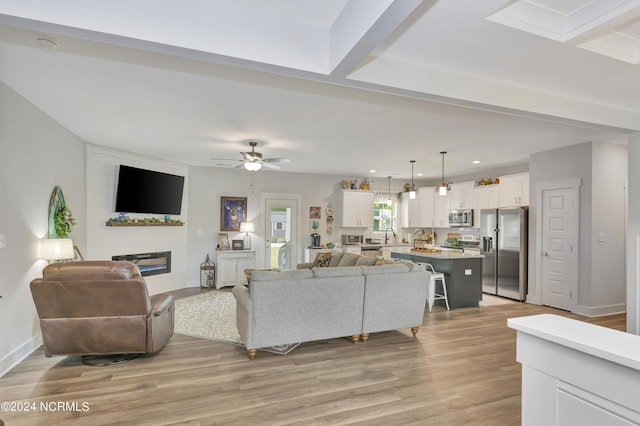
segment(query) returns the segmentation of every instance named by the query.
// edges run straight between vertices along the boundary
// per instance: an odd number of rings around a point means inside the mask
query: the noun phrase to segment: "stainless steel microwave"
[[[448,219],[449,226],[454,227],[473,227],[473,209],[463,209],[461,210],[452,210],[449,212]]]
[[[363,243],[363,235],[355,234],[343,234],[342,237],[342,244],[345,245],[359,245]]]

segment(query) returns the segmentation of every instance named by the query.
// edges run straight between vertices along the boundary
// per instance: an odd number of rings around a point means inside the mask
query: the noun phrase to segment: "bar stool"
[[[429,312],[431,312],[435,300],[445,300],[447,310],[451,310],[450,309],[448,301],[446,285],[445,280],[444,273],[436,272],[431,264],[425,263],[425,268],[432,273],[429,282],[428,292],[428,296]],[[436,294],[436,280],[440,280],[442,284],[443,294]]]

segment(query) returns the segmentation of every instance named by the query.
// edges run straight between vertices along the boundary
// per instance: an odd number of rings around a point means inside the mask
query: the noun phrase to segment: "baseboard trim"
[[[42,345],[42,337],[39,332],[36,336],[34,336],[12,352],[5,356],[0,362],[0,377],[2,377],[36,350]]]
[[[590,307],[582,305],[577,306],[574,312],[575,313],[589,317],[594,317],[626,313],[626,304],[617,304],[615,305],[611,305],[595,307]]]

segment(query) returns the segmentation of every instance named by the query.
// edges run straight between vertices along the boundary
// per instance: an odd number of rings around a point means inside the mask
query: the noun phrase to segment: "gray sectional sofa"
[[[249,286],[237,285],[231,290],[237,302],[237,327],[250,359],[255,358],[257,349],[339,337],[350,337],[354,343],[360,340],[367,341],[370,333],[411,327],[414,337],[422,323],[430,273],[419,265],[408,261],[374,266],[333,266],[305,268],[288,271],[253,271]]]

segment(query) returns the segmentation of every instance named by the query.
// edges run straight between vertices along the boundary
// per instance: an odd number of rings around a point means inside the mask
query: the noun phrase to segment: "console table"
[[[215,285],[216,289],[227,286],[234,286],[238,284],[246,285],[247,281],[244,272],[245,269],[256,269],[256,250],[220,250],[216,252],[217,265],[216,268],[216,281]]]

